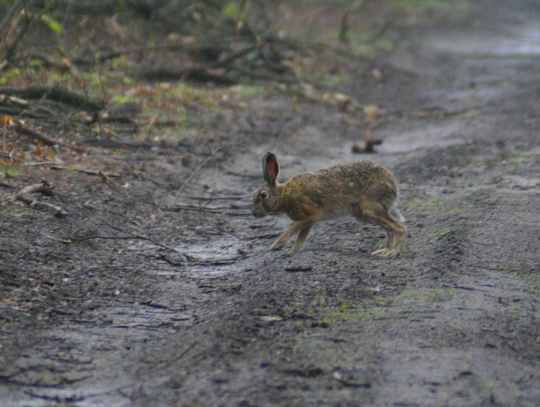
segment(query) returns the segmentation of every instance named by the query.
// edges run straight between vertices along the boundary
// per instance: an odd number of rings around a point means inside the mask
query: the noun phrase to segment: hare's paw
[[[278,239],[274,241],[271,247],[271,250],[278,250],[282,249],[285,244],[286,244],[286,240],[280,239],[278,237]]]
[[[376,256],[385,257],[393,257],[398,255],[399,253],[399,251],[394,249],[384,248],[382,249],[380,249],[373,252],[372,255]]]

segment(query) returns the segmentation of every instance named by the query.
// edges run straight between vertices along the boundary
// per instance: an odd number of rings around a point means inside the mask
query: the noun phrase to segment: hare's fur
[[[387,233],[386,246],[372,254],[385,257],[396,256],[401,252],[406,239],[406,229],[403,218],[396,206],[398,195],[397,182],[389,169],[369,161],[360,161],[336,166],[318,171],[303,173],[292,177],[284,183],[277,183],[278,167],[277,160],[272,153],[267,153],[263,159],[263,170],[266,182],[254,194],[252,203],[254,216],[263,216],[268,213],[285,212],[294,222],[273,242],[272,249],[278,249],[284,246],[294,234],[299,233],[292,253],[299,252],[313,224],[322,219],[350,214],[358,219],[373,222],[383,227]]]

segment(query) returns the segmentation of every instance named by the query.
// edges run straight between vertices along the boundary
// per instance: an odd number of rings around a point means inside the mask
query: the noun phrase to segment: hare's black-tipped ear
[[[272,153],[268,152],[264,156],[262,160],[264,178],[268,185],[275,186],[277,177],[279,172],[279,167],[276,156]]]

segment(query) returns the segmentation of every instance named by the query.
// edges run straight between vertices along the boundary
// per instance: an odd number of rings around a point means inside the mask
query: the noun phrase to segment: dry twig
[[[43,202],[36,199],[30,196],[32,194],[39,193],[43,195],[52,196],[53,194],[52,188],[46,181],[42,181],[42,182],[35,184],[30,185],[23,188],[21,190],[11,197],[11,201],[20,201],[28,205],[33,208],[38,209],[46,209],[51,210],[55,212],[55,216],[60,217],[67,216],[67,211],[61,207],[47,202]]]
[[[54,164],[49,164],[51,169],[58,170],[63,170],[74,171],[82,173],[89,175],[94,175],[104,177],[120,177],[120,175],[116,173],[106,172],[105,171],[89,169],[76,166],[66,166]]]
[[[178,190],[178,193],[181,193],[185,188],[192,178],[219,152],[221,151],[221,149],[217,149],[204,160],[189,176],[183,183]]]
[[[0,71],[4,70],[8,65],[11,61],[12,58],[19,43],[25,35],[33,20],[33,16],[29,14],[26,8],[26,2],[22,1],[17,1],[8,12],[7,14],[0,24],[0,35],[4,36],[2,32],[4,28],[9,22],[12,16],[18,9],[22,3],[23,7],[23,11],[18,15],[24,17],[24,21],[22,26],[11,43],[12,44],[3,44],[5,49],[4,61],[0,65]],[[16,26],[18,23],[19,17],[16,17],[14,24]]]
[[[19,200],[22,196],[35,193],[39,193],[48,196],[52,196],[53,192],[52,188],[47,181],[42,181],[42,182],[30,185],[23,188],[13,196],[12,200]]]
[[[49,137],[37,131],[24,126],[20,123],[16,123],[12,128],[18,133],[25,136],[42,141],[45,145],[52,146],[57,145],[65,147],[73,148],[73,147],[63,142]]]
[[[0,94],[18,96],[30,99],[41,99],[43,98],[73,106],[82,109],[92,111],[99,111],[105,107],[105,102],[98,100],[93,100],[81,94],[67,90],[58,86],[52,86],[32,85],[24,88],[4,87],[0,87]]]

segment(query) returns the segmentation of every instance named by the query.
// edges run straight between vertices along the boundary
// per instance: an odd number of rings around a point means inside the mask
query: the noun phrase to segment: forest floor
[[[260,158],[268,150],[278,154],[283,179],[297,173],[359,158],[350,151],[365,129],[355,113],[338,110],[336,106],[269,89],[251,96],[244,108],[227,112],[208,134],[183,138],[176,149],[87,148],[76,164],[96,170],[98,174],[34,165],[19,171],[0,187],[5,196],[44,179],[55,189],[41,200],[62,207],[67,214],[16,203],[0,207],[0,405],[5,406],[63,405],[68,406],[268,406],[468,406],[495,405],[536,406],[540,404],[540,107],[540,8],[530,3],[499,2],[487,7],[466,25],[417,29],[380,66],[373,77],[357,76],[353,64],[345,87],[363,106],[378,106],[372,130],[385,141],[369,158],[391,167],[401,187],[400,207],[407,220],[409,239],[401,257],[386,259],[370,256],[385,237],[380,228],[344,218],[316,224],[302,251],[295,256],[269,250],[272,240],[290,222],[284,216],[253,218],[250,209],[251,194],[262,181]],[[61,159],[69,162],[69,149]]]

